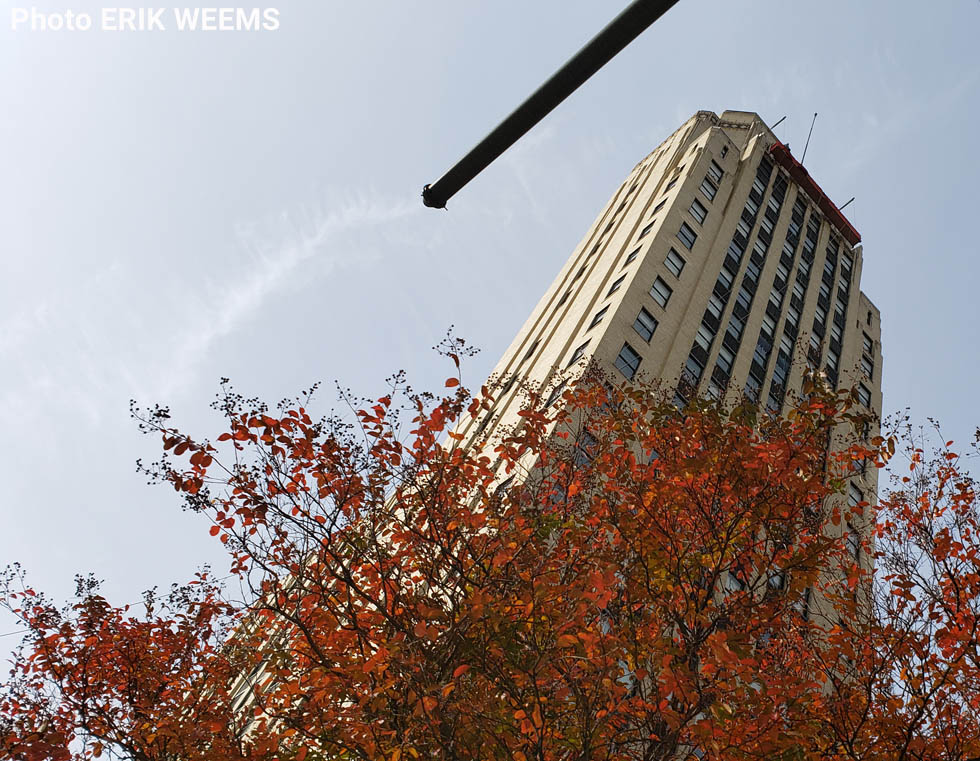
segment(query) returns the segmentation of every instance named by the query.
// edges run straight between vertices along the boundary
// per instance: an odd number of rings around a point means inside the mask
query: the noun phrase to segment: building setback
[[[492,435],[498,425],[514,422],[522,402],[513,379],[558,391],[562,380],[578,366],[592,361],[614,378],[646,377],[667,383],[680,406],[699,394],[729,401],[746,396],[777,415],[801,386],[805,367],[823,370],[831,386],[857,389],[860,403],[877,418],[881,409],[880,313],[860,289],[862,250],[860,235],[756,113],[699,111],[634,168],[603,209],[496,366],[493,376],[501,382],[493,415],[478,421],[480,435]],[[877,472],[873,467],[851,489],[850,500],[875,498]]]

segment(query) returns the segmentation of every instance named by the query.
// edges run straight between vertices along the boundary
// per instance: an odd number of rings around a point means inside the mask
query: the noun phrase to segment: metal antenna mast
[[[425,185],[422,192],[423,204],[434,208],[444,208],[448,200],[610,60],[679,1],[677,0],[635,0],[554,74],[478,144],[434,183]]]
[[[800,162],[802,165],[805,157],[812,133],[814,124],[817,117],[816,111],[813,116],[813,117],[805,146]]]

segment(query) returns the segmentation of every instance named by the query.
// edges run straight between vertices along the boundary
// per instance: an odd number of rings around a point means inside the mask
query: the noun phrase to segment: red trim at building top
[[[861,236],[845,217],[837,207],[810,176],[804,167],[792,155],[788,147],[777,140],[769,150],[776,162],[786,169],[794,181],[800,185],[803,189],[818,206],[831,223],[836,226],[845,239],[853,246],[861,242]]]

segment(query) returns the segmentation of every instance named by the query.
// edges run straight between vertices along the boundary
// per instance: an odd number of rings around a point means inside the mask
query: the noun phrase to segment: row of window
[[[807,206],[801,199],[797,199],[793,206],[786,237],[783,246],[750,367],[745,389],[746,396],[753,401],[758,401],[765,378],[771,353],[776,344],[776,327],[780,317],[785,295],[789,287],[789,278],[793,268]],[[791,360],[802,301],[808,282],[809,267],[801,265],[797,272],[783,335],[780,339],[776,367],[767,400],[767,407],[775,412],[779,410],[783,400],[783,391]]]
[[[680,379],[675,401],[681,407],[693,396],[701,380],[714,339],[721,326],[721,319],[733,290],[764,193],[773,168],[772,162],[766,157],[760,165],[756,178],[721,269]],[[753,252],[742,283],[736,295],[736,300],[709,385],[709,393],[720,398],[728,381],[760,273],[765,260],[769,240],[762,240]],[[712,183],[720,181],[720,168],[713,162],[705,179]]]

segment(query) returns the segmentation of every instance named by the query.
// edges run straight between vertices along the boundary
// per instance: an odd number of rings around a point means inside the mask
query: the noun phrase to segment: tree
[[[834,395],[815,384],[787,418],[699,403],[681,414],[650,387],[613,387],[593,375],[568,386],[556,406],[531,393],[518,425],[493,442],[474,442],[457,432],[459,420],[491,414],[492,390],[471,395],[452,377],[442,397],[413,393],[398,375],[389,394],[346,418],[312,418],[306,398],[275,410],[225,389],[216,403],[228,426],[214,441],[189,437],[172,427],[165,408],[139,413],[144,429],[162,436],[165,455],[146,471],[175,488],[228,550],[233,572],[251,592],[242,604],[224,602],[219,584],[204,576],[160,602],[151,597],[144,615],[108,605],[92,584],[81,584],[78,601],[61,612],[9,574],[4,600],[29,629],[0,702],[0,747],[15,758],[248,759],[631,759],[964,759],[979,756],[977,503],[972,485],[949,452],[926,469],[919,451],[907,487],[881,502],[877,532],[863,549],[878,554],[877,578],[854,558],[854,546],[842,527],[868,506],[841,499],[858,462],[882,467],[895,442],[855,437],[833,455],[826,449],[831,431],[863,427],[846,394]]]

